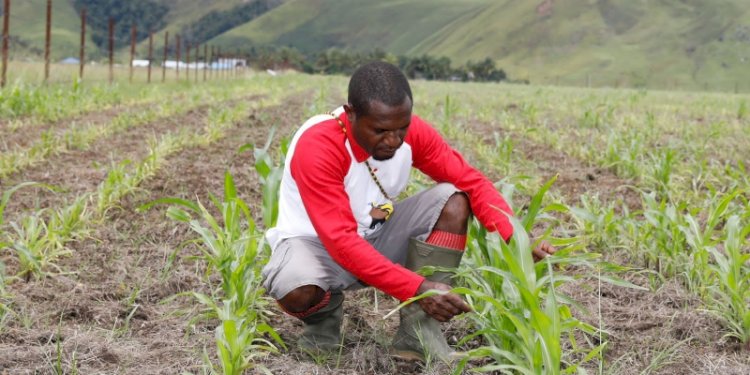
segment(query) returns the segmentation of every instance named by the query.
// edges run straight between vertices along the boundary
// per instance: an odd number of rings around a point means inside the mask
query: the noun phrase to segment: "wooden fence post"
[[[181,43],[179,34],[176,34],[176,64],[177,62],[176,69],[176,77],[179,82],[179,66],[181,57],[180,54],[180,43]]]
[[[162,82],[165,82],[166,76],[166,64],[168,56],[168,38],[169,34],[168,32],[169,31],[165,32],[164,47],[163,57],[162,78]]]
[[[135,23],[136,22],[134,22],[131,27],[131,34],[130,53],[129,82],[132,83],[133,77],[133,72],[134,70],[133,63],[135,55],[135,48],[137,33],[137,27]]]
[[[153,61],[153,33],[150,29],[149,33],[149,37],[148,58],[147,79],[147,83],[151,83],[151,72]]]
[[[6,83],[7,64],[8,56],[9,29],[9,27],[10,0],[4,0],[4,4],[2,38],[2,65],[0,77],[0,88],[5,87]]]
[[[46,9],[47,12],[46,17],[45,42],[45,56],[44,54],[45,62],[45,68],[44,83],[48,82],[49,78],[50,51],[51,39],[51,31],[52,9],[52,0],[47,0],[47,4]]]
[[[83,76],[85,61],[85,46],[86,24],[86,9],[85,7],[81,9],[81,30],[80,41],[79,64],[79,80],[82,80]]]
[[[111,16],[108,23],[109,25],[109,39],[108,37],[109,43],[109,83],[112,84],[114,76],[113,69],[113,61],[114,39],[114,20]]]

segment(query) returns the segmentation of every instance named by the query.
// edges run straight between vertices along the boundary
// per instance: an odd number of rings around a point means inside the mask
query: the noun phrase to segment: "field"
[[[82,83],[25,84],[18,78],[0,96],[0,374],[75,373],[171,374],[180,373],[368,374],[465,372],[547,374],[570,373],[625,374],[750,374],[750,178],[748,174],[750,95],[426,82],[414,81],[415,112],[433,124],[469,161],[487,174],[511,202],[520,219],[514,240],[507,245],[474,225],[463,265],[457,270],[457,286],[476,310],[444,326],[450,342],[470,355],[452,369],[433,361],[424,367],[392,361],[384,354],[398,323],[394,300],[370,288],[346,294],[343,350],[330,356],[309,356],[294,347],[302,325],[283,314],[259,287],[259,271],[269,254],[261,234],[274,220],[275,193],[285,142],[307,117],[333,109],[344,102],[347,78],[246,72],[240,77],[146,85],[141,76],[131,85],[121,70],[114,86],[106,85],[103,66]],[[562,250],[553,260],[531,265],[528,241],[545,238]],[[431,183],[416,172],[411,192]]]

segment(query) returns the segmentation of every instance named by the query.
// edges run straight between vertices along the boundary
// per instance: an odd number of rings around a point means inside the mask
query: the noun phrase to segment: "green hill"
[[[291,0],[249,23],[225,33],[212,41],[223,46],[274,45],[294,46],[304,51],[317,51],[336,46],[365,52],[379,47],[391,53],[416,55],[425,53],[450,57],[455,64],[491,57],[514,78],[528,78],[531,82],[585,85],[634,86],[639,87],[733,89],[736,83],[746,90],[750,89],[750,7],[747,0],[664,0],[659,2],[624,0],[523,0],[466,0],[454,1],[434,0],[352,1],[320,0]]]
[[[206,40],[227,50],[248,49],[252,46],[291,46],[306,52],[322,51],[334,47],[366,52],[379,48],[393,54],[447,56],[457,65],[490,57],[513,78],[553,84],[668,88],[713,89],[750,91],[750,0],[659,0],[389,0],[149,0],[170,8],[163,18],[164,29],[156,30],[155,54],[160,57],[164,31],[170,31],[170,45],[176,32],[197,43]],[[26,49],[37,56],[43,47],[45,0],[14,0],[11,11],[14,51]],[[79,22],[72,0],[54,0],[53,57],[77,55]],[[249,6],[264,1],[270,10],[262,9],[246,14]],[[139,57],[145,56],[147,41],[143,39],[138,45]],[[96,55],[93,44],[89,43],[89,52]],[[128,48],[123,48],[118,55],[124,57]]]

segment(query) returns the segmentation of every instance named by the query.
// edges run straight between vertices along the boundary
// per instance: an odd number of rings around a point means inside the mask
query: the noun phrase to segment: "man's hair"
[[[394,65],[380,61],[375,61],[364,64],[355,71],[350,80],[348,88],[348,101],[358,116],[366,116],[369,112],[371,102],[376,101],[380,102],[389,106],[397,106],[403,104],[407,97],[413,102],[411,90],[407,79],[403,73]]]

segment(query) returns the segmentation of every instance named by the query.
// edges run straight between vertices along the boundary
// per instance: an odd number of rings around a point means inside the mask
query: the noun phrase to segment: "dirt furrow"
[[[140,193],[125,200],[121,209],[111,211],[106,225],[98,226],[90,239],[73,245],[75,255],[60,262],[63,268],[77,273],[28,283],[15,282],[10,291],[16,296],[14,306],[27,314],[27,319],[36,322],[34,331],[15,320],[0,338],[0,371],[6,369],[12,373],[18,369],[48,369],[42,358],[55,352],[55,340],[42,339],[48,334],[55,336],[60,330],[64,357],[70,360],[74,352],[89,359],[78,363],[80,373],[174,374],[185,371],[201,373],[203,348],[211,355],[215,352],[213,334],[214,322],[198,324],[194,330],[188,329],[188,320],[199,306],[189,297],[167,298],[181,292],[197,290],[207,292],[203,278],[203,265],[189,259],[189,255],[195,255],[195,249],[189,247],[181,252],[176,252],[192,235],[184,225],[179,225],[164,216],[167,207],[158,206],[146,212],[136,212],[135,208],[156,198],[176,196],[208,202],[208,193],[222,194],[224,170],[232,171],[239,192],[259,217],[261,202],[259,184],[252,166],[252,152],[237,153],[245,143],[263,144],[270,130],[268,122],[290,128],[296,126],[303,106],[300,96],[283,106],[260,109],[230,129],[226,137],[210,146],[183,150],[171,156],[157,175],[142,184]],[[41,303],[46,307],[38,310],[33,307]],[[276,134],[285,134],[284,128]]]
[[[134,113],[147,107],[152,104],[140,103],[131,105],[115,105],[104,110],[89,112],[73,116],[50,122],[43,122],[29,118],[22,120],[23,125],[16,127],[12,127],[10,122],[6,122],[0,123],[0,133],[3,137],[0,141],[0,152],[5,152],[10,150],[28,147],[31,143],[39,139],[44,132],[51,131],[55,134],[60,134],[69,129],[71,125],[79,124],[98,123],[104,123],[122,113],[130,112]]]
[[[181,129],[198,129],[205,123],[209,105],[201,105],[182,115],[158,119],[150,123],[134,126],[124,131],[96,140],[84,150],[70,150],[54,156],[34,166],[15,173],[2,181],[2,188],[8,188],[22,182],[33,181],[50,185],[60,189],[55,191],[39,188],[30,188],[19,190],[13,197],[6,210],[6,219],[11,220],[29,209],[34,210],[57,206],[68,203],[81,194],[88,192],[94,192],[112,166],[127,160],[137,162],[147,155],[149,149],[148,140]],[[253,100],[257,97],[251,96],[240,100]]]
[[[540,144],[522,135],[508,132],[498,125],[472,119],[466,124],[474,133],[489,135],[499,131],[502,135],[510,134],[514,145],[513,153],[522,153],[524,158],[535,163],[541,175],[542,181],[546,181],[556,175],[559,175],[551,190],[557,191],[565,197],[569,204],[577,204],[582,195],[598,195],[603,202],[614,202],[621,201],[631,209],[635,209],[641,206],[640,194],[632,188],[634,182],[620,178],[608,169],[591,165],[552,147],[548,145]],[[488,136],[483,140],[487,144],[494,145],[494,139]]]

